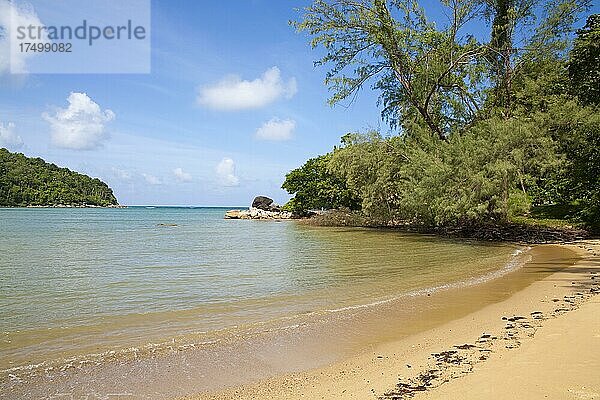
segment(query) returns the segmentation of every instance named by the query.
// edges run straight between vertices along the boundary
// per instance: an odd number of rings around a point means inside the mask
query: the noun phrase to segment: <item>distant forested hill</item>
[[[84,205],[103,206],[118,205],[117,200],[108,185],[100,180],[46,162],[40,158],[29,158],[20,153],[12,153],[2,147],[0,151],[0,206],[42,206],[65,205],[80,206]]]

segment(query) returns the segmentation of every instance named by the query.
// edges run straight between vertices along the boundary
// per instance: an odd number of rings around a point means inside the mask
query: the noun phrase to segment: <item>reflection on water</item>
[[[212,340],[232,328],[242,333],[263,323],[302,314],[322,312],[387,300],[420,289],[435,287],[484,275],[504,267],[510,260],[515,247],[453,241],[424,236],[359,229],[315,228],[289,222],[223,220],[224,209],[198,208],[130,208],[126,209],[0,209],[0,328],[3,336],[0,345],[0,368],[4,369],[75,355],[82,355],[163,342],[193,343]]]

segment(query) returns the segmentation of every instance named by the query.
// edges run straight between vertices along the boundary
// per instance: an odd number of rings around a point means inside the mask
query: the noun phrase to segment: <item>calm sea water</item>
[[[515,247],[437,239],[432,237],[362,229],[317,228],[291,222],[223,220],[223,208],[161,208],[131,207],[124,209],[0,209],[0,367],[5,373],[29,365],[57,365],[70,357],[89,357],[130,348],[153,348],[163,343],[208,343],[216,337],[234,331],[239,334],[299,315],[334,312],[384,301],[410,293],[415,295],[437,287],[488,278],[509,267]]]

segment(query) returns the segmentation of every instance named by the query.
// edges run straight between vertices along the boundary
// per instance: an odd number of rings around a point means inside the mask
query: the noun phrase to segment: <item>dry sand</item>
[[[570,246],[584,257],[574,265],[557,268],[551,259],[538,263],[537,270],[546,268],[553,273],[516,292],[506,299],[426,331],[395,341],[381,344],[350,359],[311,371],[286,375],[216,393],[199,394],[188,399],[429,399],[600,399],[600,297],[595,296],[600,290],[600,240],[579,242]]]

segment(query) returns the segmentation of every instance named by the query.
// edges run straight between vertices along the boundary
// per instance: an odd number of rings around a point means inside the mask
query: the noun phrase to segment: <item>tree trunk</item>
[[[491,6],[494,12],[494,19],[492,25],[491,39],[490,44],[491,50],[490,59],[492,63],[495,76],[495,82],[496,104],[504,109],[504,114],[505,118],[510,117],[511,111],[511,57],[513,48],[512,37],[512,23],[511,16],[515,7],[515,0],[494,0]]]

